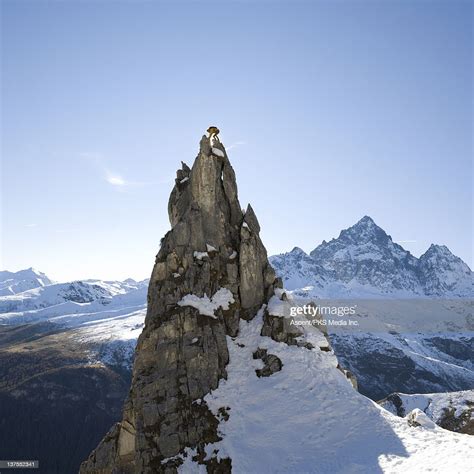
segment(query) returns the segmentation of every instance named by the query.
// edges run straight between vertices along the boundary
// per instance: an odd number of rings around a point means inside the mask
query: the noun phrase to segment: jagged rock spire
[[[237,336],[240,318],[252,319],[260,307],[273,295],[274,287],[280,284],[267,260],[267,254],[259,236],[260,226],[251,205],[243,215],[238,199],[235,175],[223,145],[203,136],[200,143],[200,150],[191,170],[184,162],[177,172],[176,182],[169,199],[168,212],[172,228],[162,240],[149,285],[147,314],[144,329],[137,344],[131,389],[124,408],[123,420],[115,425],[81,467],[81,473],[138,473],[175,472],[175,461],[171,459],[188,447],[196,448],[203,461],[226,471],[231,461],[213,459],[204,461],[204,444],[218,440],[217,427],[219,422],[201,399],[218,385],[220,379],[227,377],[226,368],[229,358],[226,335]],[[222,301],[222,295],[227,295],[227,301]]]

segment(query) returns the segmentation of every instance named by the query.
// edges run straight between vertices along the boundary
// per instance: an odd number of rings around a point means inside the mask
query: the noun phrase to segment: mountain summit
[[[0,296],[14,295],[22,292],[28,290],[45,286],[51,284],[52,282],[45,274],[38,271],[33,268],[26,269],[15,272],[5,271],[0,271]]]
[[[439,296],[445,294],[474,295],[473,280],[473,274],[469,266],[458,257],[453,254],[446,246],[431,244],[428,250],[419,258],[419,275],[427,295]]]
[[[315,263],[323,267],[329,279],[339,281],[345,284],[355,282],[362,286],[371,286],[387,291],[393,288],[394,290],[416,292],[418,291],[418,281],[416,277],[416,258],[392,241],[391,237],[369,217],[365,216],[351,227],[341,232],[338,238],[322,244],[313,250],[310,254]]]
[[[328,242],[324,241],[308,255],[300,249],[271,257],[270,261],[289,289],[296,289],[312,286],[314,296],[365,296],[376,295],[457,297],[472,296],[474,292],[474,276],[470,269],[462,260],[451,253],[446,246],[433,245],[418,259],[393,241],[391,237],[368,216],[364,217],[347,229],[341,231],[339,237]]]
[[[203,397],[218,387],[220,380],[227,378],[226,367],[230,359],[226,336],[238,336],[240,318],[250,320],[281,285],[267,259],[266,251],[259,237],[260,226],[251,205],[243,213],[238,200],[235,174],[222,144],[203,136],[200,143],[200,151],[191,169],[183,162],[169,199],[168,212],[172,228],[162,240],[149,284],[147,313],[144,328],[137,345],[130,395],[124,407],[123,420],[113,427],[82,467],[80,472],[141,472],[173,472],[177,464],[174,458],[188,448],[197,448],[203,464],[225,467],[231,460],[212,457],[204,460],[203,445],[219,440],[217,429],[219,421],[203,401]]]
[[[219,142],[203,136],[198,155],[191,170],[184,162],[178,173],[168,208],[172,229],[163,237],[149,284],[146,321],[136,347],[130,392],[124,407],[121,421],[112,427],[81,467],[80,473],[109,474],[173,474],[177,472],[243,473],[284,472],[383,472],[404,473],[410,468],[415,471],[453,468],[460,472],[467,471],[472,441],[430,425],[429,433],[387,412],[354,390],[355,379],[341,368],[324,332],[316,325],[292,325],[290,316],[298,302],[285,292],[268,261],[265,249],[259,237],[260,226],[251,206],[243,213],[238,202],[235,176],[224,148]]]

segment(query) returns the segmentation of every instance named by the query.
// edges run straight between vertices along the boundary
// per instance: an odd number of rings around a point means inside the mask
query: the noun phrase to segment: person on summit
[[[209,139],[212,145],[212,141],[213,139],[216,140],[218,142],[220,142],[218,135],[220,131],[216,126],[210,126],[207,130],[207,131],[209,134]]]

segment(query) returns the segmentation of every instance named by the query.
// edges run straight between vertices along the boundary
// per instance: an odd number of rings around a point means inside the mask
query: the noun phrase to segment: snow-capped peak
[[[428,250],[419,258],[419,270],[420,278],[423,282],[428,295],[441,296],[448,293],[454,296],[468,296],[474,294],[474,280],[472,271],[466,263],[452,253],[446,246],[431,244]]]
[[[423,260],[432,264],[437,263],[449,261],[450,262],[455,262],[462,267],[466,271],[471,271],[468,265],[450,251],[448,247],[444,245],[438,245],[432,243],[428,249],[420,258],[420,260]]]
[[[347,229],[341,231],[338,239],[344,239],[344,240],[359,244],[366,243],[370,241],[377,240],[381,242],[385,242],[392,239],[387,235],[384,230],[377,225],[370,216],[365,216],[355,224]]]
[[[370,216],[366,215],[362,217],[353,227],[359,226],[372,227],[378,227],[374,221]]]
[[[432,244],[425,254],[418,259],[409,252],[393,241],[391,237],[368,216],[365,216],[354,225],[340,232],[340,236],[328,242],[324,241],[308,255],[296,246],[290,253],[270,257],[278,275],[282,277],[287,288],[295,290],[302,288],[313,287],[314,296],[358,296],[387,295],[408,296],[412,295],[429,296],[472,296],[474,292],[473,285],[474,277],[469,267],[459,258],[452,254],[446,246]]]
[[[295,246],[289,253],[293,255],[305,256],[308,257],[308,255],[299,247]]]
[[[15,272],[5,271],[0,271],[0,296],[14,295],[28,290],[49,285],[53,283],[45,274],[31,267],[29,268]]]

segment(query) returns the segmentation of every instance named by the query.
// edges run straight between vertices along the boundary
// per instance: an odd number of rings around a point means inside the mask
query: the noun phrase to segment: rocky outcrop
[[[264,366],[260,369],[256,369],[256,375],[259,377],[268,377],[277,372],[281,370],[283,366],[282,362],[276,355],[267,353],[267,349],[258,348],[253,354],[253,358],[262,360]]]
[[[445,429],[455,432],[474,435],[474,391],[471,390],[455,392],[426,394],[413,394],[393,393],[379,402],[380,405],[392,413],[400,417],[405,417],[412,426],[417,426],[413,421],[413,412],[417,413],[421,412],[433,422]]]
[[[131,389],[124,408],[122,421],[114,426],[81,467],[81,473],[143,473],[174,472],[180,461],[176,457],[188,447],[196,449],[198,461],[206,464],[209,471],[228,472],[232,463],[230,459],[205,458],[204,445],[219,439],[217,428],[219,421],[201,399],[218,385],[220,380],[227,377],[226,368],[229,358],[226,336],[237,336],[240,318],[252,319],[258,310],[273,295],[275,286],[280,284],[268,262],[266,251],[259,237],[260,226],[251,205],[243,212],[239,204],[234,170],[221,143],[212,143],[203,135],[199,153],[191,169],[183,162],[170,197],[168,211],[172,228],[162,240],[149,285],[147,314],[144,329],[137,344]]]
[[[264,336],[270,337],[277,342],[283,342],[289,345],[298,345],[297,339],[303,335],[303,333],[299,328],[290,326],[286,323],[284,317],[272,315],[265,311],[263,321],[261,335]]]

